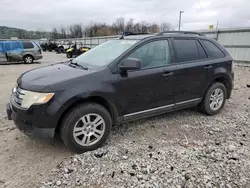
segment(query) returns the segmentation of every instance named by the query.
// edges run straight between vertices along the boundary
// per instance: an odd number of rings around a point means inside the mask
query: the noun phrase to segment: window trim
[[[162,38],[155,38],[144,41],[133,47],[125,54],[118,60],[116,65],[112,72],[114,74],[120,73],[119,72],[119,65],[130,55],[135,51],[141,47],[149,43],[157,41],[161,41],[164,40],[168,42],[169,47],[170,59],[170,63],[162,66],[152,67],[142,69],[138,70],[128,71],[131,72],[140,71],[152,69],[161,68],[171,66],[174,64],[173,51],[170,49],[172,49],[172,45],[170,39],[170,37],[166,37]]]
[[[200,61],[204,60],[208,60],[209,59],[209,55],[207,51],[205,49],[203,45],[198,38],[197,40],[196,38],[196,43],[199,55]],[[207,58],[205,59],[201,59],[200,53],[198,48],[198,44],[200,44],[201,47],[204,51]]]
[[[209,61],[210,60],[214,60],[221,59],[226,57],[226,54],[221,50],[219,46],[216,45],[213,41],[206,39],[198,39],[201,44],[206,52],[208,56]],[[205,46],[202,41],[202,40],[210,42],[213,44],[223,53],[224,57],[216,58],[212,58],[208,52]]]

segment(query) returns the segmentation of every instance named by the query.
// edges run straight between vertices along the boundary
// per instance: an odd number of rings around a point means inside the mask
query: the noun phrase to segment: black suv
[[[18,79],[11,96],[11,101],[7,105],[8,118],[13,120],[20,130],[31,137],[53,138],[56,130],[60,131],[61,137],[66,146],[78,153],[99,148],[108,138],[112,125],[186,108],[198,105],[201,111],[208,115],[218,114],[222,109],[226,101],[230,97],[233,86],[233,60],[225,48],[212,39],[205,37],[198,33],[184,32],[163,32],[156,35],[150,35],[126,36],[119,39],[111,40],[101,44],[89,51],[68,62],[63,62],[32,70],[22,74]]]

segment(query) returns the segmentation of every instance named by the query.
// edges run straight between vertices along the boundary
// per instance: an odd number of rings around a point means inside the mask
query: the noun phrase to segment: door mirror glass
[[[142,64],[140,60],[139,59],[131,58],[127,58],[129,59],[125,59],[123,62],[123,63],[119,68],[124,71],[133,70],[137,70],[141,69]]]

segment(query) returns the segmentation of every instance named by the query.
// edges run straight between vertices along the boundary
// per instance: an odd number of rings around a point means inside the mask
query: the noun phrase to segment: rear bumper
[[[234,77],[235,77],[234,73],[231,73],[231,87],[229,92],[228,93],[228,98],[227,96],[228,100],[231,96],[234,86]]]
[[[49,123],[51,123],[50,120],[43,117],[42,112],[40,117],[34,114],[30,114],[29,110],[20,109],[16,107],[12,103],[8,103],[7,105],[6,103],[6,110],[8,117],[9,120],[13,120],[17,128],[22,132],[28,136],[32,138],[51,139],[54,137],[55,128],[48,127]],[[41,124],[44,124],[44,127],[41,126]]]

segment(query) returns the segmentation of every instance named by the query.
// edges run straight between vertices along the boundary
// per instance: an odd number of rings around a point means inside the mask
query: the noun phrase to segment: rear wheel
[[[227,96],[227,90],[223,83],[216,82],[215,83],[211,85],[209,89],[207,91],[203,99],[203,100],[199,106],[202,112],[206,113],[208,115],[215,115],[219,113],[223,108],[225,104]]]
[[[65,145],[71,150],[78,153],[81,153],[99,148],[104,144],[108,137],[110,133],[112,122],[109,112],[102,106],[98,104],[92,103],[88,103],[76,107],[69,112],[65,117],[62,123],[61,128],[61,137]]]
[[[32,64],[34,60],[33,56],[29,55],[25,55],[23,59],[26,64]]]

